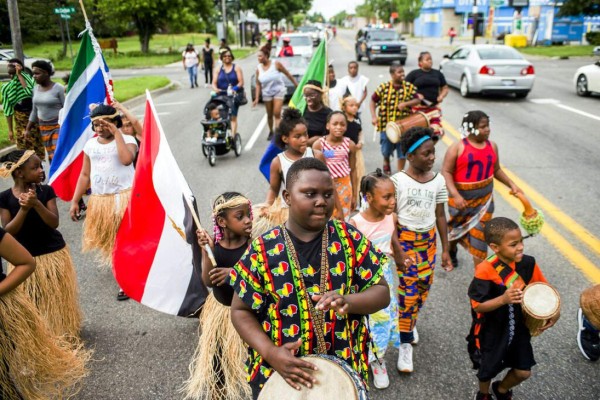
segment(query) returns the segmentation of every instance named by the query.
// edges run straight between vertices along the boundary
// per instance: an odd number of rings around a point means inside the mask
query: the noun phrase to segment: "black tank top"
[[[248,248],[248,243],[245,244],[235,249],[225,249],[217,243],[214,248],[214,252],[215,260],[217,264],[217,268],[231,268],[237,263]],[[213,286],[213,294],[220,303],[226,306],[231,306],[232,298],[235,290],[227,282],[220,286]]]

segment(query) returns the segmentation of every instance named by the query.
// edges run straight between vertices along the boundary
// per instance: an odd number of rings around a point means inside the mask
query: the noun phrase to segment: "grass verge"
[[[218,40],[212,35],[200,33],[188,33],[184,34],[160,34],[154,35],[150,42],[150,54],[141,54],[138,36],[132,36],[117,38],[118,44],[118,54],[109,49],[103,51],[109,68],[144,68],[164,65],[181,60],[181,54],[187,43],[194,43],[199,50],[207,37],[211,38],[212,47],[216,50],[218,45]],[[25,52],[28,56],[48,58],[52,60],[57,70],[70,70],[72,66],[70,52],[67,48],[67,57],[61,58],[62,42],[45,42],[40,44],[33,44],[25,45]],[[235,58],[243,58],[255,50],[253,49],[233,49]],[[79,41],[73,40],[74,57],[78,52]]]
[[[3,148],[8,146],[12,144],[8,139],[8,129],[6,119],[3,112],[1,110],[0,112],[0,148]]]
[[[550,57],[565,57],[588,56],[593,56],[592,51],[595,46],[589,45],[563,45],[561,46],[542,46],[519,48],[518,50],[523,53],[526,54]]]

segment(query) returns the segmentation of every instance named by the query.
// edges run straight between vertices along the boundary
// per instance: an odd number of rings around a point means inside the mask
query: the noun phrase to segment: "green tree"
[[[559,15],[565,16],[586,15],[600,15],[600,3],[596,0],[564,0],[564,4],[560,7]]]
[[[413,24],[414,20],[418,18],[420,14],[422,6],[422,0],[395,0],[396,6],[396,10],[398,13],[398,17],[400,21],[404,22],[407,26]]]
[[[213,7],[212,0],[97,0],[96,9],[103,18],[120,20],[132,22],[139,36],[141,51],[146,54],[149,50],[149,43],[152,35],[171,26],[179,30],[199,29],[200,19],[206,19],[210,17]]]
[[[340,26],[338,25],[342,25],[345,20],[347,19],[348,15],[346,11],[341,11],[332,17],[330,21],[334,24]]]
[[[306,19],[306,14],[302,13],[297,13],[292,16],[292,26],[293,24],[294,28],[297,28],[303,25]]]
[[[311,23],[323,23],[327,20],[326,19],[321,13],[316,12],[308,15],[307,18]]]
[[[366,2],[360,5],[356,6],[355,11],[357,16],[365,18],[370,22],[373,18],[377,18],[374,10],[370,2],[370,1],[367,0]]]
[[[270,19],[272,26],[276,24],[283,19],[286,19],[297,13],[303,12],[307,12],[311,7],[312,0],[289,0],[285,1],[279,0],[242,0],[241,5],[243,9],[253,10],[259,18]]]

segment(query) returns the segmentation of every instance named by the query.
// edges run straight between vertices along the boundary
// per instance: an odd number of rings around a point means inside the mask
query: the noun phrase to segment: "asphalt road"
[[[547,277],[560,291],[562,299],[562,318],[556,326],[533,341],[537,364],[530,380],[515,390],[515,399],[600,399],[600,365],[585,361],[580,355],[576,342],[576,311],[581,290],[591,285],[593,274],[600,280],[594,266],[600,266],[600,247],[589,232],[600,235],[600,215],[599,140],[600,98],[577,98],[571,78],[576,68],[592,62],[590,58],[567,60],[532,59],[537,72],[535,88],[527,99],[519,100],[509,97],[461,98],[457,90],[452,90],[443,104],[445,122],[456,129],[465,111],[480,109],[491,115],[492,140],[498,143],[503,165],[543,197],[544,203],[535,201],[548,216],[544,234],[526,240],[526,252],[535,256]],[[90,374],[75,399],[112,399],[129,400],[182,398],[178,390],[188,375],[188,366],[198,339],[198,322],[161,314],[131,301],[116,302],[117,286],[109,270],[99,267],[92,255],[80,253],[82,224],[69,221],[67,204],[61,203],[61,231],[71,247],[79,278],[81,302],[85,317],[82,335],[87,345],[95,351]],[[450,274],[438,269],[432,290],[418,324],[421,339],[414,352],[415,372],[402,376],[394,370],[398,351],[390,350],[386,356],[392,386],[383,391],[371,390],[372,399],[471,399],[477,387],[475,372],[471,370],[464,339],[470,326],[469,302],[466,293],[473,271],[469,257],[463,251],[458,255],[462,266]],[[211,168],[200,150],[202,108],[209,97],[209,88],[189,89],[185,72],[179,66],[146,70],[112,71],[114,77],[164,73],[183,87],[157,97],[154,101],[171,147],[198,201],[203,224],[209,226],[210,201],[223,191],[234,190],[248,194],[254,203],[264,200],[268,186],[256,168],[267,143],[265,125],[253,145],[247,146],[265,113],[262,105],[254,109],[249,105],[241,108],[239,128],[246,148],[240,158],[232,153],[217,158],[217,165]],[[347,62],[353,59],[353,33],[341,31],[331,44],[330,53],[339,77],[345,73]],[[431,50],[435,66],[450,49],[437,41],[413,41],[410,45],[406,72],[416,68],[418,51]],[[372,127],[366,126],[365,160],[369,171],[381,165],[378,143],[372,141]],[[389,77],[387,66],[369,66],[362,61],[359,71],[370,78],[369,93]],[[517,219],[520,212],[496,193],[496,214]],[[257,60],[251,56],[238,62],[243,68],[247,88]],[[440,143],[435,169],[439,170],[447,144]],[[143,105],[132,110],[139,115],[143,112]],[[446,141],[457,140],[449,133]]]

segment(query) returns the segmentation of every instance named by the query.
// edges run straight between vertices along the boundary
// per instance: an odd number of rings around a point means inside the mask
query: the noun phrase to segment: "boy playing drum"
[[[297,391],[303,385],[310,388],[317,382],[311,372],[316,369],[315,365],[295,357],[311,354],[329,354],[347,362],[367,382],[368,332],[364,316],[385,308],[390,302],[389,290],[381,267],[387,260],[367,239],[351,226],[337,220],[330,220],[334,206],[334,186],[326,165],[315,158],[303,158],[293,163],[288,172],[283,197],[289,208],[289,218],[286,223],[271,230],[254,240],[231,274],[231,283],[238,295],[232,298],[231,317],[234,326],[249,348],[247,374],[255,399],[274,369]]]
[[[531,282],[547,282],[534,258],[523,254],[523,238],[518,225],[508,218],[500,217],[489,220],[484,229],[485,241],[495,254],[476,266],[475,274],[468,291],[473,311],[473,326],[467,339],[469,343],[468,348],[474,369],[478,369],[479,391],[476,396],[475,400],[491,400],[490,383],[493,378],[506,368],[511,368],[502,381],[496,381],[491,384],[491,390],[496,400],[510,399],[513,393],[511,389],[530,377],[532,368],[536,363],[534,359],[530,333],[524,322],[521,306],[524,286]],[[559,317],[559,313],[541,329],[546,330],[555,324]]]

